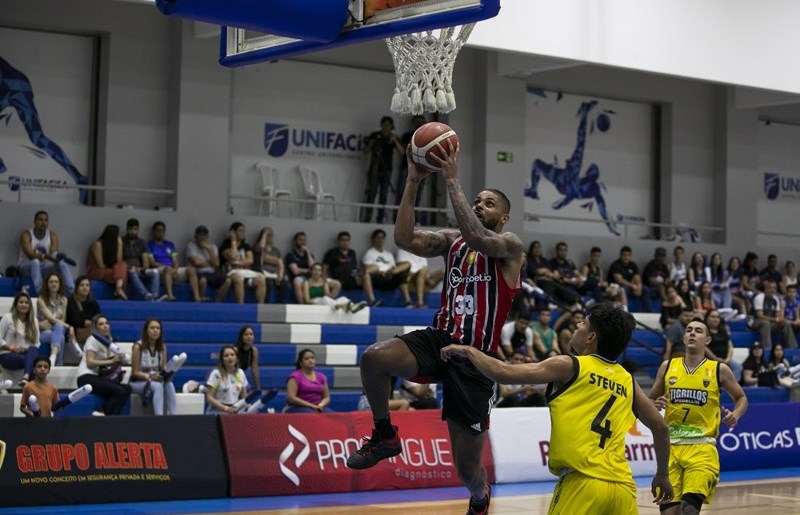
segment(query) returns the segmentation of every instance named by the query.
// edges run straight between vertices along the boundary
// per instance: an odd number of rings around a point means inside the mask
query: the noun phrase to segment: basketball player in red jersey
[[[500,340],[500,333],[520,284],[520,273],[524,251],[521,240],[515,234],[501,231],[509,219],[510,201],[501,191],[491,189],[480,192],[471,202],[467,200],[459,182],[458,151],[448,142],[448,149],[441,149],[445,159],[439,159],[459,229],[446,229],[435,232],[416,230],[414,224],[414,203],[419,183],[431,172],[416,164],[408,157],[408,174],[395,225],[395,243],[401,248],[423,257],[443,256],[447,268],[440,306],[430,327],[377,343],[369,347],[361,358],[361,377],[373,414],[375,429],[363,447],[348,457],[347,466],[354,469],[366,469],[384,459],[400,454],[401,446],[396,426],[391,425],[388,407],[390,376],[409,378],[416,382],[437,381],[443,386],[442,418],[447,421],[454,461],[459,477],[471,494],[469,513],[482,514],[488,511],[490,489],[481,460],[491,408],[495,394],[495,383],[487,378],[467,360],[441,361],[440,349],[453,343],[473,346],[486,353],[495,352]]]

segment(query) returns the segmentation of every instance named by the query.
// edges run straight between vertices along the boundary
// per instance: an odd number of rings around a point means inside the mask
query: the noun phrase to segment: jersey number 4
[[[611,395],[608,400],[598,412],[591,425],[591,431],[598,433],[600,436],[599,447],[604,449],[606,440],[612,436],[611,423],[606,417],[617,398],[615,395]]]
[[[473,315],[475,311],[474,299],[473,295],[458,295],[455,299],[455,313],[459,315]]]

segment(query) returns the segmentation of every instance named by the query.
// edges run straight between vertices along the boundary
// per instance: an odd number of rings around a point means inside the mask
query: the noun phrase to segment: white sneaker
[[[91,416],[101,417],[106,415],[101,411],[96,411],[98,410],[91,412]]]

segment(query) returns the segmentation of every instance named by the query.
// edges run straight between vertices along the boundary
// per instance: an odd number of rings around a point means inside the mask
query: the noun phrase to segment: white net
[[[455,109],[456,105],[452,87],[452,77],[455,60],[459,51],[468,38],[475,24],[471,24],[397,36],[385,39],[392,56],[396,73],[396,84],[390,109],[395,113],[415,115],[434,112],[447,113]]]

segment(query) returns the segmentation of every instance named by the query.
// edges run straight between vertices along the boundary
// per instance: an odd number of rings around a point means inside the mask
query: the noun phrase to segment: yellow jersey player
[[[693,515],[699,513],[703,503],[710,503],[719,477],[719,458],[715,443],[721,419],[729,427],[733,428],[747,409],[748,400],[728,365],[705,358],[705,351],[712,338],[706,323],[695,319],[685,327],[683,339],[686,349],[685,356],[664,361],[660,367],[650,396],[658,409],[666,409],[664,418],[669,428],[671,445],[669,471],[670,482],[676,487],[674,501],[660,506],[663,515]],[[720,409],[720,387],[724,388],[734,401],[734,410]]]
[[[620,515],[637,514],[636,488],[630,467],[625,458],[625,435],[637,416],[652,431],[658,469],[651,483],[654,502],[659,504],[672,501],[673,491],[668,476],[669,439],[665,422],[630,374],[615,361],[628,344],[635,324],[633,316],[612,303],[600,303],[589,308],[585,320],[579,323],[570,340],[572,355],[555,356],[538,363],[510,364],[492,358],[469,346],[451,345],[442,349],[441,354],[443,360],[457,360],[465,357],[490,379],[503,384],[547,384],[547,398],[551,415],[551,436],[549,452],[549,470],[559,477],[549,509],[548,514],[591,515]]]

